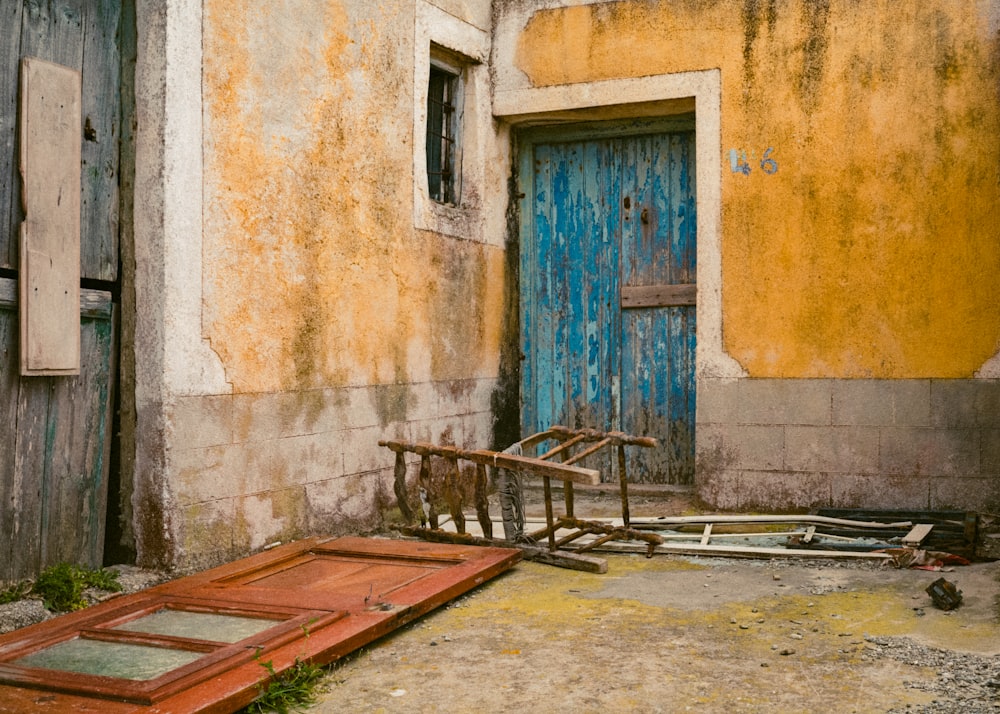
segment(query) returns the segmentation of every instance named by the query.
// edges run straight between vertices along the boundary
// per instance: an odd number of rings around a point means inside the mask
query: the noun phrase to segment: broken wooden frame
[[[973,558],[978,518],[975,513],[947,512],[866,511],[856,509],[842,512],[846,517],[825,514],[829,510],[813,514],[757,515],[750,514],[678,516],[641,519],[631,522],[631,528],[642,531],[655,531],[664,542],[654,548],[654,553],[742,557],[759,557],[856,558],[891,561],[900,566],[902,551],[907,551],[936,556],[959,556],[951,563]],[[734,545],[732,539],[788,538],[786,546]],[[600,550],[635,552],[640,549],[632,543],[601,544]],[[952,546],[929,551],[935,546],[930,536],[940,528],[940,543]],[[741,525],[747,527],[736,532],[713,530],[719,526],[730,528]],[[770,530],[782,525],[791,526],[790,530]],[[965,540],[954,541],[956,533],[963,533]],[[610,520],[607,525],[614,526],[618,522]]]
[[[460,459],[475,463],[474,496],[476,515],[484,535],[483,544],[496,544],[487,499],[488,483],[487,466],[506,472],[500,492],[506,542],[521,547],[527,557],[540,557],[535,542],[547,540],[549,553],[563,552],[570,543],[587,534],[597,534],[600,543],[616,540],[640,540],[647,543],[649,555],[662,540],[659,536],[630,529],[625,448],[629,446],[652,448],[657,445],[656,439],[630,435],[623,432],[602,432],[592,429],[573,430],[563,426],[555,426],[530,436],[502,451],[461,449],[457,447],[389,440],[378,442],[395,453],[394,490],[406,533],[425,538],[433,530],[435,541],[453,537],[439,532],[439,516],[435,503],[444,499],[457,531],[455,542],[469,542],[463,512]],[[607,447],[616,449],[623,527],[576,519],[574,512],[574,484],[597,486],[600,482],[600,471],[579,467],[578,463]],[[540,477],[543,482],[546,528],[530,534],[523,533],[524,514],[519,492],[519,478],[524,474]],[[406,480],[406,453],[413,453],[421,457],[417,486],[420,506],[419,517],[421,529],[414,528],[415,517]],[[553,478],[563,481],[565,515],[555,518],[551,484]],[[441,458],[448,462],[442,494],[432,476],[431,457]],[[603,572],[606,567],[580,558],[568,558],[567,566]],[[548,441],[559,441],[558,445],[538,455],[524,456]],[[575,549],[577,554],[597,546],[592,542]],[[568,528],[573,532],[556,540],[557,531]]]

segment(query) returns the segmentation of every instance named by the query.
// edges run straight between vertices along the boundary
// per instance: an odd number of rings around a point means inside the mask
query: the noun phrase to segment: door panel
[[[63,560],[90,566],[102,566],[105,526],[117,350],[112,293],[117,294],[118,265],[119,155],[121,132],[121,38],[133,34],[119,31],[124,0],[3,0],[0,4],[0,269],[5,270],[0,282],[0,412],[4,416],[0,434],[0,581],[35,577],[40,569]],[[91,290],[81,289],[80,340],[82,345],[79,376],[20,377],[18,366],[18,305],[19,237],[23,216],[19,170],[18,121],[19,67],[23,57],[34,57],[79,70],[81,80],[80,277]]]
[[[661,447],[648,453],[631,452],[629,471],[637,481],[655,481],[660,474],[667,474],[670,483],[690,483],[693,478],[695,309],[695,305],[668,305],[669,297],[658,304],[622,310],[622,429],[628,433],[657,436],[661,441]],[[696,283],[694,152],[693,131],[637,137],[629,141],[623,153],[625,195],[633,196],[632,207],[622,222],[622,288],[689,285]]]
[[[0,637],[0,712],[35,712],[40,701],[51,711],[70,712],[99,711],[108,714],[131,712],[233,712],[253,699],[272,670],[277,676],[302,659],[322,665],[345,655],[509,569],[521,558],[520,550],[358,538],[325,539],[311,538],[128,596]]]
[[[525,195],[521,217],[522,239],[522,429],[526,434],[542,431],[555,424],[654,436],[662,441],[658,450],[630,450],[628,468],[630,481],[688,483],[693,475],[695,304],[695,206],[693,121],[678,121],[638,122],[627,126],[537,130],[526,135],[519,173]],[[610,457],[592,466],[601,469],[605,479],[612,478]],[[623,291],[632,288],[625,302],[634,306],[623,310]],[[679,294],[683,304],[668,304]]]

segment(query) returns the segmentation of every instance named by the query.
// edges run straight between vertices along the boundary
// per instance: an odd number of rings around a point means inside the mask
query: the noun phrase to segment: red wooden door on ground
[[[267,666],[280,673],[302,659],[325,665],[399,627],[512,567],[521,556],[518,550],[364,538],[310,539],[289,544],[256,556],[120,598],[0,637],[0,713],[41,712],[98,712],[102,714],[208,712],[231,712],[250,702],[259,692],[259,684],[269,678]]]

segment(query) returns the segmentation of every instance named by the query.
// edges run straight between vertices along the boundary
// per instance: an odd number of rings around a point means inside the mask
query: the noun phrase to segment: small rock
[[[783,649],[779,654],[783,656],[788,656],[796,653],[794,649]]]

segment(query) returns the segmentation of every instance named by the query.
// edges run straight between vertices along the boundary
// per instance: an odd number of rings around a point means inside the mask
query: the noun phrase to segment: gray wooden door
[[[627,474],[632,481],[691,484],[694,472],[696,207],[693,119],[677,119],[539,129],[522,134],[519,180],[524,197],[521,214],[522,431],[542,432],[554,424],[656,437],[659,448],[630,450]],[[613,464],[607,458],[597,466],[609,480]]]
[[[118,243],[120,107],[120,27],[122,0],[0,0],[0,581],[30,577],[49,565],[64,561],[99,567],[103,559],[117,355],[114,296],[118,283]],[[78,70],[82,76],[81,163],[81,316],[81,364],[78,376],[21,377],[18,358],[18,329],[19,229],[23,216],[19,170],[19,67],[24,57],[34,57]]]

